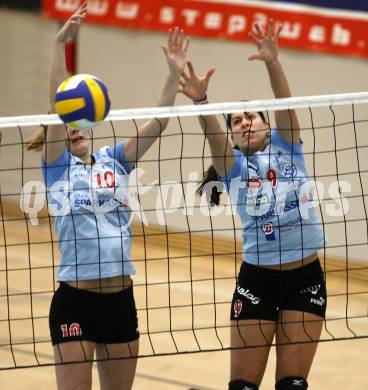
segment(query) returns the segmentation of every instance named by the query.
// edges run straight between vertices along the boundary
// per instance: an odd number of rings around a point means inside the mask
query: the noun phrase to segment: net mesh
[[[228,112],[263,111],[273,124],[274,110],[296,108],[302,127],[303,148],[310,181],[316,182],[316,206],[328,242],[319,253],[327,285],[328,305],[321,341],[368,338],[368,265],[367,261],[368,237],[367,213],[368,191],[368,154],[367,111],[368,93],[219,104],[212,104],[201,107],[186,106],[169,108],[112,111],[106,122],[92,132],[93,153],[103,145],[112,145],[130,137],[135,137],[141,121],[146,118],[171,117],[168,128],[137,164],[135,176],[137,207],[132,226],[133,239],[132,258],[138,271],[133,281],[141,338],[139,357],[230,349],[229,309],[236,279],[242,260],[241,225],[235,213],[227,212],[228,199],[223,195],[222,208],[211,209],[204,198],[195,197],[195,191],[211,161],[209,148],[198,124],[198,116],[216,113],[226,129],[225,117]],[[1,191],[0,198],[0,369],[49,365],[54,364],[48,325],[48,314],[53,293],[57,287],[56,272],[60,257],[57,248],[58,239],[53,227],[53,217],[47,212],[40,165],[40,155],[24,151],[25,141],[38,125],[56,123],[55,115],[43,116],[0,118]]]

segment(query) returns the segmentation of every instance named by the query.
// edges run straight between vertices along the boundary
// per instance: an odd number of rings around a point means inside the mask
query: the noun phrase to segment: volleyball
[[[62,121],[69,127],[73,129],[86,130],[94,127],[104,120],[110,109],[110,100],[108,95],[108,91],[104,83],[97,77],[87,74],[77,74],[63,81],[58,88],[56,93],[54,106],[56,112]]]

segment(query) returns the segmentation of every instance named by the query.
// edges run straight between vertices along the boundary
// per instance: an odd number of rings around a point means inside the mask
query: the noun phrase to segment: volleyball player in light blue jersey
[[[92,389],[92,362],[96,351],[101,389],[130,389],[134,380],[138,351],[138,322],[130,275],[135,272],[130,253],[131,240],[129,204],[126,200],[124,191],[131,169],[166,127],[169,119],[152,119],[143,124],[137,131],[137,136],[115,146],[101,148],[95,155],[91,155],[90,132],[67,129],[62,125],[49,126],[44,140],[44,131],[39,131],[28,141],[27,150],[43,148],[42,165],[50,203],[55,213],[61,259],[58,275],[59,286],[54,295],[51,305],[49,322],[56,363],[85,362],[73,364],[56,364],[56,371],[58,389]],[[168,45],[163,48],[169,68],[169,73],[158,106],[169,106],[174,103],[180,79],[180,75],[186,64],[186,53],[189,42],[181,29],[169,30]],[[67,76],[65,65],[65,42],[77,33],[86,15],[87,7],[86,1],[69,19],[57,34],[50,86],[50,100],[52,108],[57,87]],[[133,357],[127,360],[115,358]]]
[[[200,116],[200,123],[210,147],[213,165],[209,168],[198,193],[205,192],[212,205],[218,205],[221,192],[219,180],[224,183],[244,225],[243,234],[243,261],[233,296],[231,311],[231,366],[229,390],[253,390],[259,388],[264,374],[272,341],[275,336],[277,359],[275,388],[279,390],[308,389],[307,379],[320,337],[326,306],[326,292],[323,274],[316,251],[324,246],[324,239],[316,213],[311,206],[305,164],[300,137],[300,128],[297,116],[294,110],[275,112],[276,127],[273,131],[262,112],[241,112],[229,115],[227,121],[232,136],[227,136],[215,116]],[[265,63],[275,97],[284,98],[292,96],[278,57],[278,38],[281,31],[281,25],[274,30],[274,24],[271,20],[266,33],[256,23],[250,37],[257,47],[258,53],[249,57],[250,60],[259,60]],[[204,77],[197,77],[192,64],[188,60],[189,74],[184,73],[180,90],[197,104],[207,104],[207,90],[209,81],[214,72],[214,68],[210,69]]]
[[[264,150],[255,153],[247,156],[237,149],[234,150],[234,162],[231,171],[222,178],[230,195],[238,199],[231,199],[237,207],[237,211],[244,225],[243,232],[243,255],[244,261],[256,265],[279,265],[293,262],[297,259],[304,259],[312,255],[324,246],[324,240],[316,210],[309,201],[310,195],[310,190],[301,143],[295,144],[290,144],[283,139],[278,130],[274,129],[270,134],[270,141]],[[250,185],[239,187],[238,177],[241,182]],[[236,124],[237,115],[233,115],[231,121]],[[246,113],[251,122],[251,115],[260,115]],[[230,129],[233,123],[229,123]]]

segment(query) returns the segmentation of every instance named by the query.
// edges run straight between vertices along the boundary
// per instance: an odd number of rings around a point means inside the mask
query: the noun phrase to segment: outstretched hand
[[[280,34],[282,30],[282,26],[280,23],[275,29],[274,22],[271,18],[267,30],[268,31],[264,32],[258,23],[254,23],[254,27],[253,31],[249,33],[249,38],[254,42],[258,49],[258,53],[248,57],[248,60],[259,60],[263,61],[267,63],[271,62],[277,58],[278,54],[278,39]]]
[[[86,16],[87,12],[87,1],[85,1],[78,9],[65,23],[58,33],[57,32],[56,40],[60,42],[64,42],[73,37],[78,31]]]
[[[195,101],[199,101],[203,99],[206,95],[210,78],[211,78],[215,71],[215,68],[209,69],[206,75],[201,77],[197,76],[190,60],[187,63],[189,71],[189,75],[182,71],[182,78],[180,81],[180,86],[179,91],[191,99]]]
[[[186,37],[183,30],[181,30],[177,27],[173,30],[169,29],[167,48],[166,46],[162,46],[170,71],[171,72],[181,74],[185,68],[187,51],[190,41],[189,37]]]

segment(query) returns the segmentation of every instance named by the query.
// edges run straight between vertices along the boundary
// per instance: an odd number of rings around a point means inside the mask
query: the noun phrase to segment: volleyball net
[[[241,224],[227,197],[223,195],[220,207],[210,208],[204,195],[200,198],[195,193],[204,173],[211,163],[210,149],[197,121],[199,116],[216,114],[226,130],[226,113],[262,111],[274,126],[273,114],[275,110],[296,109],[302,128],[303,149],[310,182],[314,185],[314,203],[327,238],[325,246],[319,253],[327,285],[328,303],[321,341],[368,338],[368,332],[368,152],[368,93],[347,94],[258,101],[111,111],[106,121],[92,131],[92,153],[104,145],[115,145],[122,140],[137,136],[138,125],[147,118],[171,117],[168,127],[130,173],[132,217],[129,221],[133,238],[132,257],[137,272],[133,278],[140,333],[140,357],[230,349],[230,305],[237,275],[242,261]],[[57,286],[56,273],[59,262],[58,239],[53,227],[54,214],[47,207],[47,192],[42,178],[39,153],[24,152],[25,141],[37,127],[60,123],[55,115],[2,117],[0,120],[0,337],[0,369],[49,365],[54,364],[48,324],[48,316],[51,299]]]

